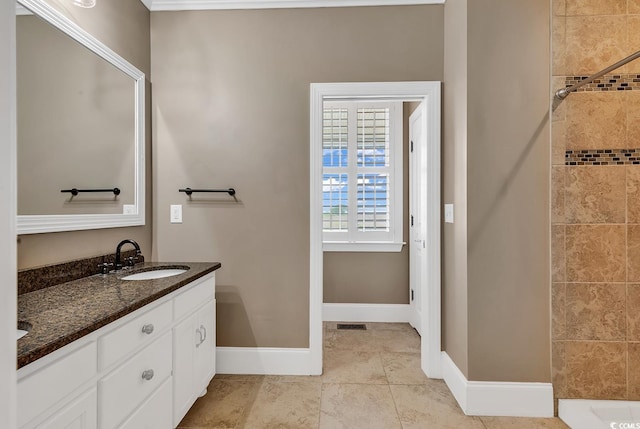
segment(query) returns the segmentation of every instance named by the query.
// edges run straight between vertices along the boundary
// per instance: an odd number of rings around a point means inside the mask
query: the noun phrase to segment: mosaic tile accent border
[[[614,74],[612,75],[605,75],[578,89],[576,92],[607,91],[640,90],[640,74]],[[568,87],[579,82],[588,77],[589,76],[567,76],[565,79],[565,85]]]
[[[565,153],[565,165],[569,166],[582,165],[640,165],[640,149],[600,149],[596,150],[567,150]]]

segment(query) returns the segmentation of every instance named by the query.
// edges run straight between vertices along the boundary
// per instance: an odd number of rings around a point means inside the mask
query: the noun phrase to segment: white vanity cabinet
[[[197,398],[203,393],[215,373],[215,275],[211,273],[22,368],[18,372],[18,420],[20,429],[170,429],[176,427]]]
[[[206,389],[215,372],[215,301],[209,285],[204,283],[193,290],[192,295],[185,295],[176,299],[175,304],[176,315],[182,315],[182,321],[177,324],[173,331],[174,345],[174,413],[173,426],[177,426],[198,397],[206,393]]]

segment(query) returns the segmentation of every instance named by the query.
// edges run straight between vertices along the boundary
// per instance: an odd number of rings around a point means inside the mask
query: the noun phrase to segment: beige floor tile
[[[411,332],[403,332],[388,330],[375,330],[371,332],[371,338],[372,344],[376,347],[376,351],[393,352],[409,352],[420,353],[421,348],[420,337],[415,331]]]
[[[403,429],[421,429],[425,428],[452,429],[484,429],[482,422],[476,417],[466,416],[462,411],[444,383],[438,380],[430,380],[426,385],[394,385],[390,386],[391,391],[396,405]]]
[[[421,357],[420,353],[405,353],[385,352],[380,354],[382,360],[382,364],[389,384],[425,384],[429,380],[421,369]]]
[[[374,384],[388,384],[380,355],[375,352],[356,352],[345,350],[326,350],[323,365],[323,374],[322,379],[323,383],[351,383]]]
[[[372,337],[372,331],[333,330],[328,330],[325,333],[324,344],[325,349],[349,350],[354,351],[362,351],[375,352],[380,351],[379,345],[373,342]]]
[[[367,329],[372,331],[377,330],[383,330],[400,331],[408,333],[412,335],[417,335],[414,328],[410,324],[406,323],[393,323],[371,322],[366,322]]]
[[[264,376],[264,382],[283,383],[322,383],[322,376],[306,376],[308,375],[295,376],[268,375],[266,375],[268,376]]]
[[[324,327],[325,338],[324,359],[324,375],[317,376],[216,375],[209,387],[209,393],[198,400],[180,425],[180,429],[362,429],[445,429],[450,428],[491,429],[513,428],[542,429],[567,429],[559,419],[482,418],[465,416],[443,381],[428,379],[420,370],[420,336],[407,324],[367,323],[367,331],[344,331],[335,329],[335,322],[325,322]]]
[[[263,382],[258,391],[254,402],[246,415],[246,420],[237,427],[244,429],[313,429],[318,427],[319,420],[321,393],[321,383],[283,383]]]
[[[396,410],[389,386],[385,385],[338,384],[323,384],[320,423],[320,429],[402,429]]]
[[[264,380],[265,376],[263,375],[241,374],[238,375],[234,374],[215,374],[214,380],[240,381],[260,382]]]
[[[570,429],[567,425],[558,418],[525,418],[503,417],[479,417],[487,429],[512,429],[516,428],[537,429]]]
[[[203,397],[199,398],[181,422],[178,428],[202,428],[235,429],[240,422],[245,411],[252,403],[260,385],[254,381],[237,381],[221,380],[216,378],[210,383],[207,394]]]

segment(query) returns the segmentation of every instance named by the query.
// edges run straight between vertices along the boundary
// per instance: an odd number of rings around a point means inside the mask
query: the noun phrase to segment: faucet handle
[[[138,256],[131,256],[127,258],[127,266],[130,267],[134,267],[136,263],[137,263],[139,259]]]
[[[101,274],[108,274],[110,270],[111,266],[112,268],[114,264],[112,263],[103,262],[105,263],[98,264],[98,268],[102,269],[101,270]]]

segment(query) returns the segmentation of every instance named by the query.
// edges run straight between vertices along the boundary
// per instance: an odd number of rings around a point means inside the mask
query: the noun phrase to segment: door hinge
[[[414,291],[415,290],[411,289],[411,301],[414,301]]]
[[[410,152],[413,152],[414,148],[413,150],[413,142],[411,139],[410,144]]]
[[[411,226],[415,225],[414,224],[414,216],[412,215],[411,214],[410,221]]]

